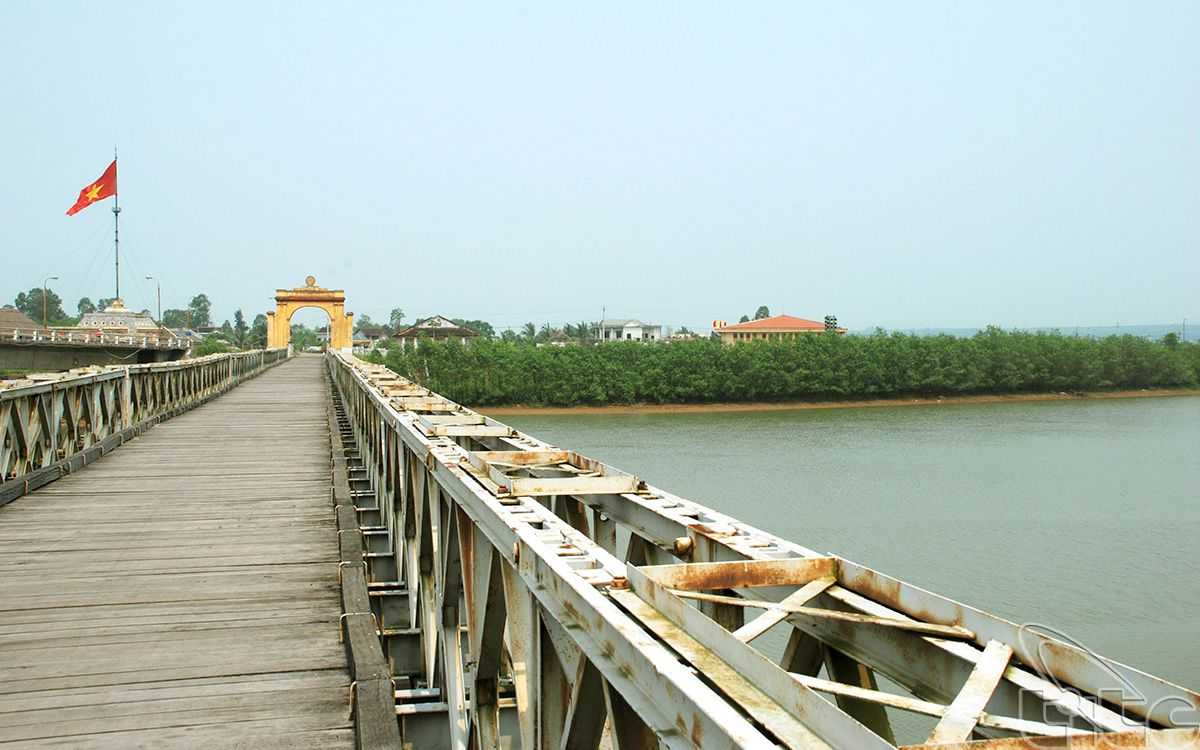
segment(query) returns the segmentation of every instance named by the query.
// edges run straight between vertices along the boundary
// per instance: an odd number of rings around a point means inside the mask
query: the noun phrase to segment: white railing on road
[[[50,328],[40,329],[14,329],[0,331],[0,341],[8,341],[20,343],[38,343],[58,345],[103,346],[117,346],[153,349],[187,349],[196,343],[196,339],[173,336],[107,333],[96,329],[67,330]]]

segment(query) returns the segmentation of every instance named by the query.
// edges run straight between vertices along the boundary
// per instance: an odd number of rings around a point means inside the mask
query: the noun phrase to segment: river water
[[[502,421],[545,440],[603,460],[659,486],[811,548],[836,553],[928,589],[1019,622],[1047,623],[1100,653],[1196,690],[1200,683],[1200,397],[1163,398],[726,413],[539,415],[504,416]]]

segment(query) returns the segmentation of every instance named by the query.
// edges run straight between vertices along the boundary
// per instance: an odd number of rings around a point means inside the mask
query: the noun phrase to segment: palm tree
[[[577,337],[581,343],[590,343],[593,338],[593,326],[584,321],[580,321],[576,327]]]
[[[536,326],[531,322],[527,322],[522,329],[522,336],[529,341],[533,341],[537,332]]]

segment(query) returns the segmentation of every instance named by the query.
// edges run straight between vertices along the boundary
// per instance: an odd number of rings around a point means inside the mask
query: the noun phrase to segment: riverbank
[[[642,404],[599,406],[553,407],[512,405],[506,406],[474,407],[479,411],[490,416],[603,414],[607,415],[640,414],[783,411],[818,409],[923,406],[1102,399],[1151,398],[1200,396],[1200,389],[1193,388],[1097,391],[1078,393],[1040,393],[968,395],[931,398],[887,398],[854,400],[728,403],[688,404]]]
[[[455,401],[480,407],[519,404],[557,408],[651,404],[745,405],[738,408],[778,409],[783,404],[805,404],[835,401],[837,406],[888,398],[904,404],[914,397],[936,403],[939,396],[977,398],[974,394],[1074,393],[1150,389],[1200,388],[1200,344],[1149,341],[1129,335],[1098,340],[1050,334],[1032,334],[989,329],[969,339],[881,334],[869,336],[807,336],[794,340],[762,340],[732,347],[707,339],[665,343],[611,342],[593,346],[540,347],[513,341],[434,342],[374,355],[373,360]]]

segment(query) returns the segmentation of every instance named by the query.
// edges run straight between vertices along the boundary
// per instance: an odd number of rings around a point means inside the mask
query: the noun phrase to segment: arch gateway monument
[[[329,345],[331,349],[348,353],[352,350],[353,314],[345,311],[345,292],[340,289],[327,289],[316,284],[316,279],[310,275],[305,279],[305,286],[292,289],[276,289],[276,311],[267,313],[267,335],[269,347],[287,347],[290,342],[291,317],[299,310],[306,308],[318,308],[325,311],[329,317]]]

